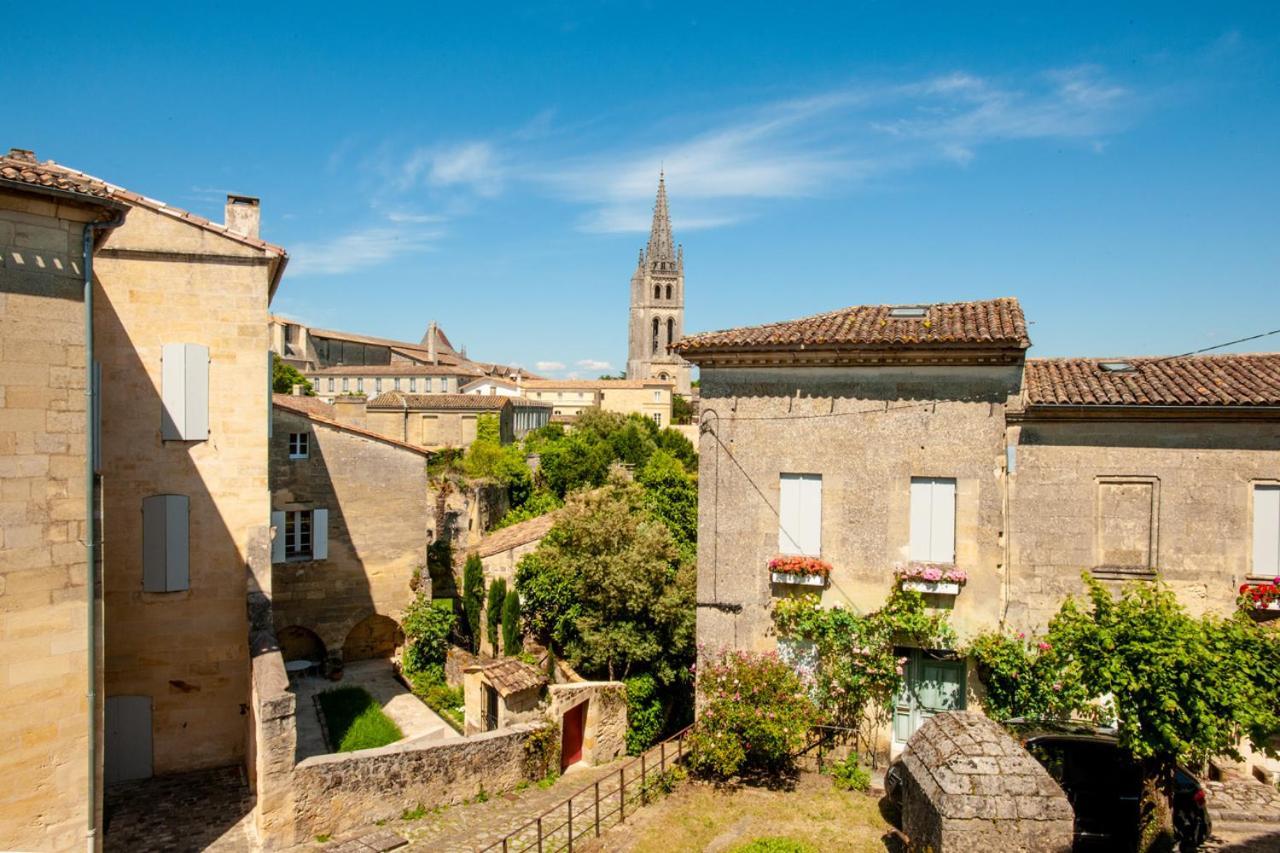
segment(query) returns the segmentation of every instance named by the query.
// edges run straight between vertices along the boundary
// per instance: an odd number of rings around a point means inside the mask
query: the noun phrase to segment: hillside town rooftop
[[[1025,393],[1027,406],[1158,406],[1242,407],[1280,406],[1280,353],[1189,356],[1168,358],[1087,359],[1083,358],[1027,359],[1025,371]],[[1128,369],[1116,369],[1113,365],[1125,363]]]
[[[392,391],[379,395],[368,403],[369,409],[405,409],[480,411],[497,411],[513,405],[513,398],[499,395],[464,394],[408,394]],[[531,401],[521,401],[522,405],[527,404],[538,405]]]

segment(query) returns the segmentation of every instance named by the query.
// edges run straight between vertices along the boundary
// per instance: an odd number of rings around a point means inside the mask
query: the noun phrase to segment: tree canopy
[[[283,361],[279,355],[273,355],[273,367],[272,386],[273,392],[281,394],[291,394],[294,385],[301,385],[304,395],[314,397],[315,393],[312,384],[297,369]]]

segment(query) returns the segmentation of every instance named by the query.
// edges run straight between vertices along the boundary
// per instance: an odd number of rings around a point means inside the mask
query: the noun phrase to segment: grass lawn
[[[382,746],[402,739],[404,735],[399,728],[382,710],[381,706],[365,689],[358,687],[344,687],[319,694],[319,699],[331,742],[339,753]]]
[[[835,790],[830,777],[803,773],[794,790],[784,792],[752,787],[718,789],[706,783],[688,782],[681,785],[671,795],[628,816],[627,823],[607,832],[592,849],[638,853],[668,853],[678,850],[721,851],[725,853],[779,853],[795,851],[853,851],[857,853],[885,853],[884,837],[891,827],[881,815],[875,795]]]

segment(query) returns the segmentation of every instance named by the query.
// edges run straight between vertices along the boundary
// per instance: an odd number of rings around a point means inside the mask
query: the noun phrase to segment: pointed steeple
[[[673,269],[675,257],[665,184],[665,173],[661,170],[653,214],[651,232],[647,249],[647,259],[653,269]]]

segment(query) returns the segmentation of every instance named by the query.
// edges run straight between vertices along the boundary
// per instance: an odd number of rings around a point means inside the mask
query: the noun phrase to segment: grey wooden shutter
[[[162,438],[166,440],[200,441],[208,439],[209,363],[209,349],[200,344],[164,344],[162,354]]]
[[[272,542],[272,563],[285,562],[286,539],[285,528],[285,513],[281,511],[271,511],[271,525],[273,529]]]
[[[189,497],[181,495],[154,495],[143,499],[143,589],[150,592],[170,592],[189,588]]]
[[[328,553],[327,535],[328,531],[328,509],[312,509],[312,560],[318,560],[327,559]]]

